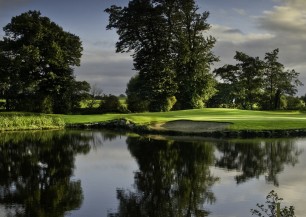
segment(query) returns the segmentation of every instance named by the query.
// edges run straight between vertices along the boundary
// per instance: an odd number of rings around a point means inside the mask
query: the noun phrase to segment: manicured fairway
[[[62,116],[66,123],[70,124],[79,123],[85,123],[106,121],[109,120],[123,118],[130,120],[139,124],[146,124],[161,123],[176,120],[210,121],[219,122],[229,122],[233,124],[228,129],[235,130],[254,130],[293,129],[306,129],[306,113],[297,111],[250,111],[234,109],[199,109],[195,110],[188,110],[159,113],[161,112],[153,113],[123,114],[86,115],[64,115]]]

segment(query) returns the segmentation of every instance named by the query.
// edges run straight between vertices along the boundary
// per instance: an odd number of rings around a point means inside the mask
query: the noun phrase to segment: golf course
[[[164,112],[158,112],[154,113],[150,112],[146,113],[120,114],[87,115],[65,115],[61,116],[66,124],[79,124],[99,122],[103,122],[118,119],[125,119],[140,125],[155,126],[164,124],[168,122],[179,121],[189,121],[189,124],[184,123],[186,128],[192,128],[190,120],[196,123],[200,122],[205,123],[203,127],[207,126],[207,122],[216,123],[229,123],[226,127],[227,130],[271,130],[306,129],[306,113],[298,111],[256,111],[233,109],[228,109],[206,108],[204,109],[200,109]]]
[[[47,115],[31,113],[0,113],[0,128],[2,131],[13,130],[23,130],[44,129],[61,128],[68,127],[72,125],[82,125],[105,122],[123,119],[127,120],[135,124],[148,127],[155,130],[169,130],[187,132],[223,131],[221,130],[235,131],[246,130],[250,131],[273,130],[290,130],[299,129],[306,130],[306,113],[301,111],[255,111],[234,109],[230,109],[204,108],[206,109],[183,110],[179,111],[163,112],[132,113],[126,114],[102,114],[80,115]]]

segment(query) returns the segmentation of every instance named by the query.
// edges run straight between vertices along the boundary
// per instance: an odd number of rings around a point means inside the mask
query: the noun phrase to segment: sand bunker
[[[182,120],[178,120],[176,121],[172,121],[164,123],[152,125],[151,128],[155,130],[175,131],[180,132],[186,132],[190,133],[195,132],[197,133],[202,132],[206,132],[221,131],[227,128],[231,123],[219,122],[199,121]]]

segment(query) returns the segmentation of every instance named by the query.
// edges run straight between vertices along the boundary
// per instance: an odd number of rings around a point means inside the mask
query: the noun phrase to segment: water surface
[[[120,135],[113,132],[99,131],[41,131],[31,132],[0,133],[0,217],[18,216],[45,217],[71,216],[75,217],[128,216],[150,216],[154,217],[183,216],[240,217],[251,216],[250,209],[255,208],[257,203],[264,203],[266,195],[273,189],[284,199],[284,205],[295,205],[297,216],[302,216],[306,211],[306,191],[305,187],[306,177],[306,158],[304,150],[306,146],[306,138],[292,139],[270,139],[228,140],[185,137],[145,137]]]

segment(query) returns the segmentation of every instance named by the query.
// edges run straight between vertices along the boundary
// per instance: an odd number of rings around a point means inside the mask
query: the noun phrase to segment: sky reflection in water
[[[223,140],[179,138],[157,139],[151,138],[119,136],[110,132],[88,131],[69,131],[63,132],[54,131],[50,132],[22,133],[2,133],[0,141],[0,216],[27,216],[74,216],[153,216],[205,216],[218,217],[233,216],[240,217],[251,216],[250,209],[255,207],[258,202],[263,203],[267,194],[273,189],[290,205],[295,205],[297,216],[302,216],[306,211],[305,205],[306,192],[304,185],[306,178],[305,168],[306,162],[304,148],[306,144],[306,139]]]

